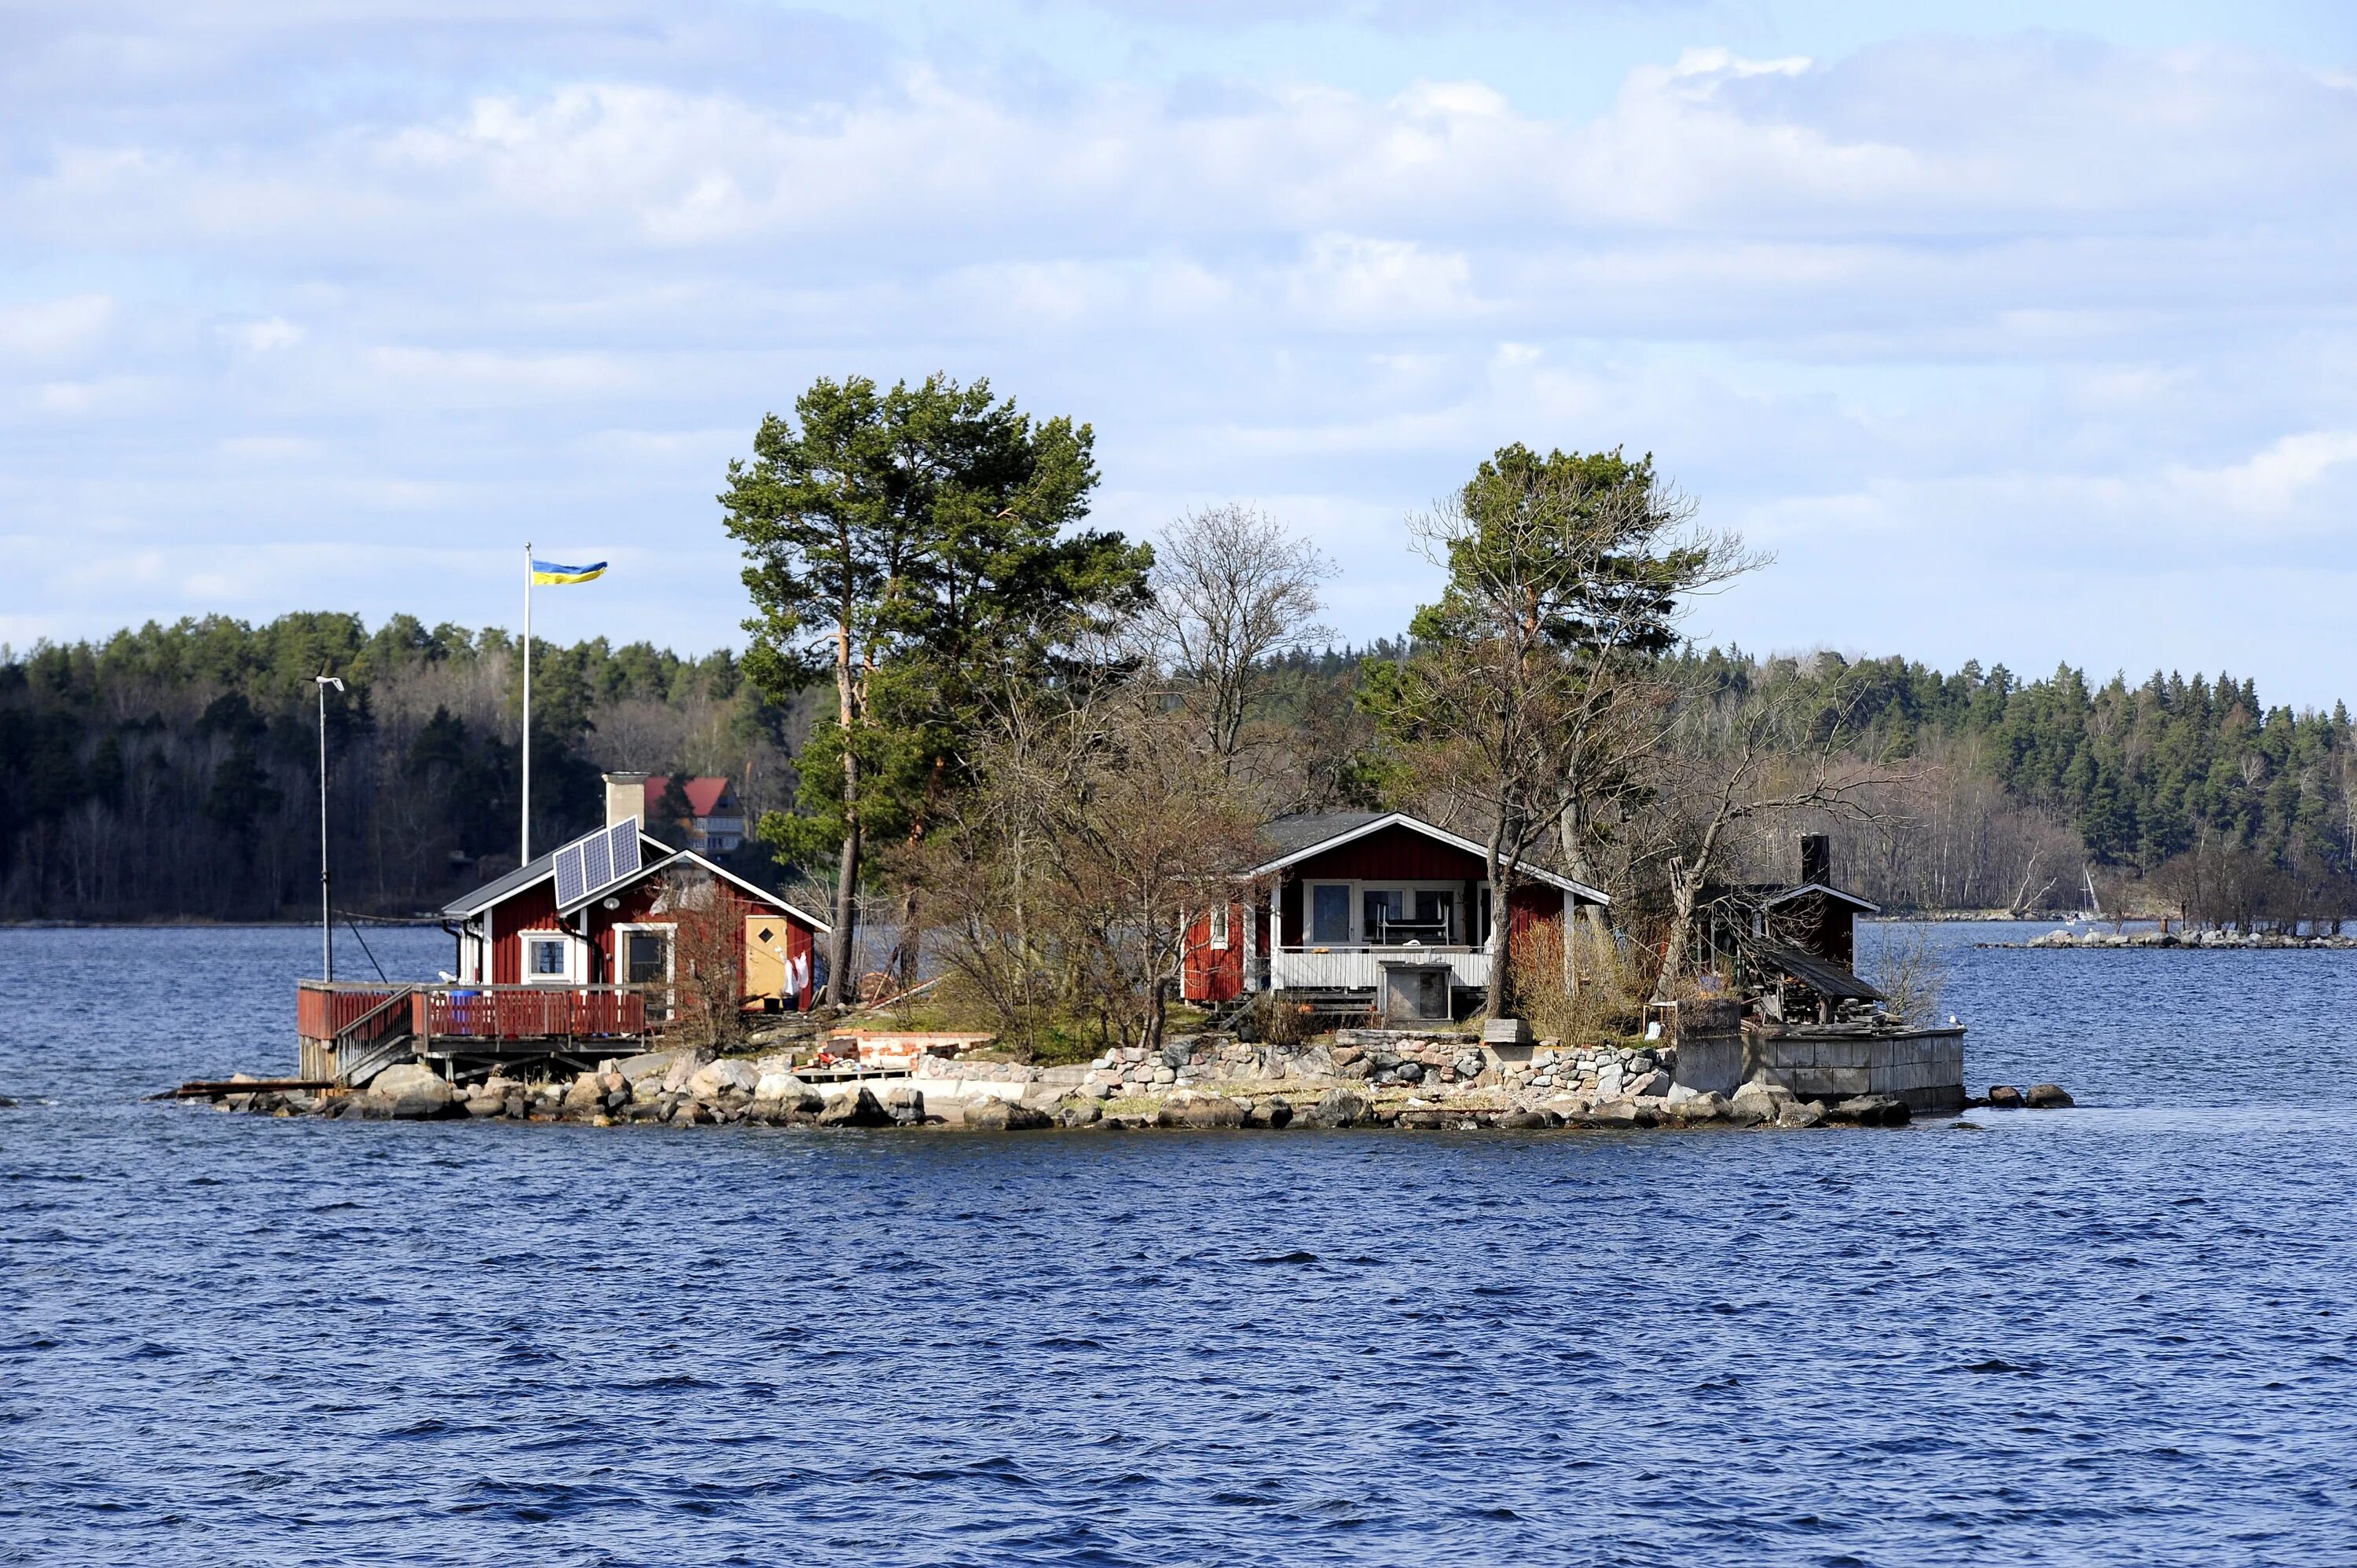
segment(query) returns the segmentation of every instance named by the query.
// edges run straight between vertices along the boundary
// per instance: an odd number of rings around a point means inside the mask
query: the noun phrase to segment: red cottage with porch
[[[1294,815],[1272,821],[1263,832],[1280,853],[1246,875],[1264,893],[1198,918],[1189,932],[1181,993],[1190,1002],[1217,1004],[1259,991],[1291,993],[1329,1005],[1373,1005],[1389,1014],[1437,1018],[1462,1010],[1468,993],[1485,992],[1491,976],[1487,945],[1493,916],[1484,846],[1402,811]],[[1545,929],[1562,930],[1577,905],[1609,906],[1607,895],[1545,868],[1518,860],[1509,905],[1510,938]]]
[[[502,1062],[547,1059],[577,1065],[631,1050],[661,1032],[678,1006],[678,987],[696,961],[726,961],[737,970],[740,1006],[760,1011],[807,1010],[825,983],[817,939],[828,924],[692,850],[676,850],[643,834],[632,814],[537,858],[445,908],[446,927],[457,940],[456,970],[436,985],[303,983],[298,999],[302,1077],[358,1082],[396,1061],[417,1058],[455,1074]]]

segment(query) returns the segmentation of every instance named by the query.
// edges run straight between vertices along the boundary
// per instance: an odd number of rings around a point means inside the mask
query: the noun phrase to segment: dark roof
[[[1777,942],[1756,939],[1747,944],[1748,951],[1761,967],[1777,971],[1828,998],[1869,1001],[1885,1000],[1883,994],[1846,968],[1824,959]]]
[[[1858,895],[1821,883],[1811,883],[1792,886],[1772,893],[1762,900],[1765,905],[1780,904],[1809,894],[1821,895],[1850,905],[1867,913],[1879,913],[1879,907]]]
[[[1348,811],[1322,813],[1304,813],[1276,818],[1264,825],[1263,835],[1276,846],[1281,857],[1339,836],[1391,814],[1378,811]]]
[[[499,901],[550,875],[555,851],[542,855],[446,905],[442,912],[445,916],[462,917]]]
[[[442,912],[446,917],[463,918],[506,898],[553,875],[554,855],[566,845],[561,843],[557,847],[445,906]],[[667,856],[673,853],[667,845],[641,832],[642,856],[650,849],[655,856]]]
[[[1308,858],[1327,843],[1345,842],[1385,826],[1395,826],[1451,845],[1480,859],[1486,854],[1482,845],[1404,811],[1355,811],[1325,813],[1302,813],[1275,819],[1264,825],[1263,834],[1278,846],[1278,855],[1254,870],[1254,876],[1275,873],[1292,863]],[[1578,900],[1599,906],[1609,906],[1609,897],[1602,892],[1527,861],[1517,860],[1516,874],[1571,893]]]

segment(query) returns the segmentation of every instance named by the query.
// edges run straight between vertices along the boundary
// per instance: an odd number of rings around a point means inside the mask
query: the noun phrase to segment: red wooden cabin
[[[1280,852],[1244,878],[1262,892],[1197,918],[1189,931],[1181,983],[1185,999],[1204,1004],[1231,1001],[1252,991],[1300,992],[1329,1000],[1362,993],[1372,1005],[1401,973],[1420,972],[1427,988],[1443,996],[1487,989],[1490,976],[1487,946],[1493,912],[1483,846],[1405,812],[1348,812],[1290,816],[1272,821],[1263,832]],[[1544,928],[1561,929],[1577,905],[1609,906],[1607,895],[1543,867],[1519,861],[1508,906],[1512,936]]]

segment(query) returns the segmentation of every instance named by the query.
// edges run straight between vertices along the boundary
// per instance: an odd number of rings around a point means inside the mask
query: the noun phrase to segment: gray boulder
[[[1325,1093],[1306,1119],[1310,1125],[1326,1128],[1348,1128],[1365,1119],[1370,1110],[1369,1101],[1352,1090],[1338,1088]]]
[[[1103,1114],[1102,1104],[1095,1099],[1085,1096],[1076,1096],[1066,1101],[1060,1119],[1065,1127],[1082,1127],[1092,1125],[1103,1120]]]
[[[1534,1109],[1525,1109],[1509,1112],[1498,1117],[1496,1124],[1501,1130],[1531,1131],[1548,1129],[1555,1125],[1554,1118],[1545,1111]]]
[[[1232,1128],[1243,1125],[1244,1107],[1235,1101],[1218,1095],[1196,1094],[1173,1098],[1162,1107],[1157,1117],[1157,1126],[1200,1129]]]
[[[862,1086],[829,1100],[814,1119],[818,1125],[832,1127],[877,1127],[892,1125],[895,1118],[868,1088]]]
[[[479,1095],[467,1100],[464,1106],[465,1112],[469,1117],[480,1119],[503,1115],[506,1109],[506,1101],[501,1097],[487,1095]]]
[[[1668,1114],[1680,1122],[1695,1122],[1727,1120],[1730,1113],[1730,1102],[1726,1097],[1715,1092],[1707,1092],[1665,1101]]]
[[[1250,1124],[1277,1129],[1286,1128],[1295,1118],[1295,1110],[1288,1101],[1281,1097],[1275,1097],[1265,1101],[1251,1118]]]
[[[672,1066],[675,1053],[671,1051],[658,1051],[636,1055],[612,1063],[612,1070],[634,1089],[643,1080],[653,1079],[659,1085]]]
[[[1317,1079],[1335,1076],[1338,1065],[1335,1053],[1322,1046],[1311,1045],[1303,1047],[1292,1053],[1288,1061],[1281,1058],[1278,1070],[1283,1077]]]
[[[1044,1111],[1012,1101],[989,1098],[968,1103],[964,1111],[963,1125],[970,1130],[991,1132],[1007,1132],[1046,1129],[1053,1125],[1053,1120]]]
[[[1729,1101],[1729,1118],[1745,1125],[1774,1122],[1783,1107],[1796,1099],[1792,1090],[1781,1085],[1756,1079],[1739,1086]]]
[[[1623,1079],[1621,1094],[1631,1098],[1663,1098],[1668,1096],[1673,1087],[1669,1073],[1654,1069]]]
[[[2040,1083],[2032,1086],[2024,1097],[2024,1103],[2029,1108],[2071,1108],[2076,1103],[2072,1096],[2059,1085],[2049,1083]]]
[[[383,1099],[392,1099],[416,1092],[449,1094],[449,1087],[434,1069],[423,1062],[403,1062],[385,1068],[372,1078],[366,1091],[371,1096]]]
[[[687,1091],[708,1101],[728,1092],[753,1093],[761,1079],[749,1063],[740,1059],[730,1058],[712,1061],[695,1069],[687,1079]]]
[[[674,1094],[685,1092],[692,1077],[714,1058],[712,1050],[700,1048],[692,1050],[683,1049],[673,1053],[673,1058],[663,1077],[662,1087],[664,1091]]]
[[[2021,1108],[2025,1102],[2023,1094],[2018,1088],[2007,1085],[1996,1085],[1990,1088],[1987,1096],[1987,1103],[1993,1108]]]
[[[1866,1095],[1847,1099],[1827,1109],[1827,1121],[1855,1122],[1861,1125],[1875,1126],[1905,1124],[1910,1119],[1910,1112],[1905,1101],[1888,1095]]]
[[[1824,1110],[1814,1101],[1794,1098],[1780,1106],[1774,1124],[1781,1128],[1803,1128],[1815,1125],[1824,1119]]]

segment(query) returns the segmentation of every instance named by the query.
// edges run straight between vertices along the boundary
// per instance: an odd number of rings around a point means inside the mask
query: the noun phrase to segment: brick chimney
[[[1800,836],[1800,884],[1832,886],[1830,836],[1823,833],[1804,833]]]
[[[625,820],[635,820],[641,829],[645,828],[648,805],[647,786],[651,775],[641,772],[610,772],[603,775],[606,799],[606,825],[610,827]]]

